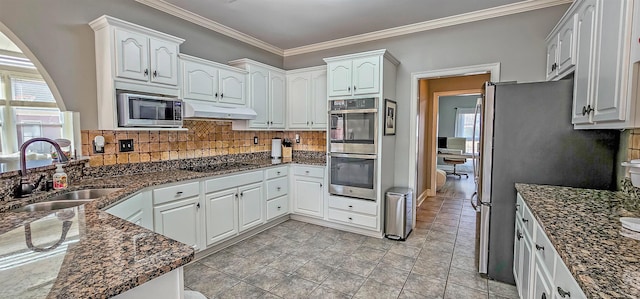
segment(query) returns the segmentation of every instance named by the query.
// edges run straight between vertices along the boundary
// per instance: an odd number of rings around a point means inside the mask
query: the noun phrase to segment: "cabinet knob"
[[[543,251],[544,251],[544,246],[539,246],[541,245],[536,244],[536,250]]]
[[[306,174],[310,174],[309,173],[308,169],[307,171],[305,171]]]
[[[282,173],[279,171],[277,171],[277,175],[280,175]]]
[[[351,91],[351,87],[349,85],[348,90],[349,91]]]
[[[322,183],[319,184],[321,188],[322,186],[323,188],[323,184]]]
[[[517,231],[517,239],[520,240],[521,240],[523,236],[522,237],[522,233],[518,230]]]
[[[180,196],[184,193],[182,191],[178,191],[177,193],[176,191],[176,196]]]
[[[281,206],[277,206],[277,209],[280,210],[281,208]]]
[[[149,72],[149,70],[147,69],[144,70],[144,75],[147,76],[148,76]]]
[[[516,211],[518,211],[520,206],[519,204],[516,204]]]
[[[315,122],[311,121],[311,125],[315,124],[313,123]]]
[[[279,191],[281,190],[281,187],[278,187],[276,188],[278,192]]]
[[[354,88],[354,92],[355,92],[357,88],[354,84],[353,90]]]
[[[199,209],[200,207],[200,203],[197,203],[196,207]]]
[[[309,121],[307,121],[306,124],[309,125]]]
[[[153,77],[157,77],[158,73],[159,72],[155,71],[153,73]]]
[[[351,205],[347,206],[350,208],[353,208],[353,206]]]
[[[220,98],[223,98],[223,93],[221,93],[220,96]]]
[[[243,192],[240,192],[240,196],[242,197],[243,196]]]
[[[216,92],[214,96],[216,98],[218,98],[218,93]]]
[[[525,218],[522,218],[523,223],[528,223],[529,220]]]
[[[349,221],[352,221],[354,219],[352,217],[348,217]]]
[[[542,297],[541,295],[541,299],[547,299],[546,293],[543,292]]]
[[[593,110],[594,112],[593,106],[592,108],[589,104],[586,109],[586,112],[588,116]]]
[[[560,287],[557,287],[558,294],[563,298],[570,297],[571,297],[571,296],[570,292],[564,290]]]
[[[585,116],[586,114],[586,108],[584,105],[582,108],[582,115]]]
[[[238,198],[238,194],[236,193],[233,195],[237,198]]]

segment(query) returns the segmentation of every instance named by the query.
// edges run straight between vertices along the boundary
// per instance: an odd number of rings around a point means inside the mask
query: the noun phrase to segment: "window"
[[[473,153],[474,127],[476,128],[475,133],[475,137],[476,145],[475,149],[477,154],[479,143],[480,130],[479,129],[480,119],[475,117],[475,108],[456,108],[455,136],[455,137],[459,137],[466,138],[465,151],[468,153]]]

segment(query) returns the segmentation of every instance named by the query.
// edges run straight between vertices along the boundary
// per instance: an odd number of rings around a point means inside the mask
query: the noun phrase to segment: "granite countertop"
[[[313,165],[327,165],[323,159],[298,159],[294,161],[275,163],[265,158],[264,160],[241,161],[247,165],[229,170],[224,169],[211,172],[199,172],[184,170],[173,170],[100,178],[84,178],[69,186],[67,191],[90,188],[118,188],[122,189],[84,205],[63,210],[44,212],[12,212],[12,210],[27,204],[45,200],[63,192],[62,190],[44,193],[0,205],[0,237],[0,288],[3,294],[13,298],[104,298],[117,295],[187,264],[194,259],[194,249],[189,246],[106,213],[102,209],[120,201],[147,187],[269,167],[294,163]],[[33,242],[24,242],[33,236]]]
[[[618,234],[621,228],[620,217],[640,217],[640,212],[635,204],[621,192],[528,184],[516,184],[516,188],[543,229],[556,250],[588,298],[640,298],[640,241],[625,237]]]

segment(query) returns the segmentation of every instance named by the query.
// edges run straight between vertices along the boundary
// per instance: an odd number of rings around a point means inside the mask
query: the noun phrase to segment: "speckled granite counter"
[[[24,199],[10,201],[0,205],[0,229],[0,283],[1,297],[14,298],[106,298],[119,294],[189,263],[194,257],[194,251],[191,247],[113,216],[101,210],[147,187],[269,167],[294,163],[313,165],[326,165],[325,160],[310,158],[300,158],[290,162],[274,163],[268,159],[241,161],[247,164],[231,169],[222,169],[211,172],[198,172],[183,170],[171,170],[120,176],[82,179],[72,184],[68,190],[118,187],[123,189],[78,207],[50,212],[11,212],[11,210],[30,203],[42,201],[57,195],[63,191],[43,193]],[[33,242],[24,242],[33,236]]]
[[[521,195],[568,268],[588,298],[640,298],[640,241],[624,237],[619,234],[621,228],[620,217],[640,217],[640,213],[621,192],[525,184],[516,184],[516,189]]]

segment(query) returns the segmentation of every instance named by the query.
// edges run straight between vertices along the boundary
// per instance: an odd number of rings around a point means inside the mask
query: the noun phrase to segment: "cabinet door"
[[[178,50],[178,46],[174,43],[156,39],[150,37],[150,63],[151,61],[150,74],[151,82],[177,86],[178,82],[178,62],[177,58]]]
[[[238,221],[237,192],[237,188],[226,190],[206,195],[205,200],[205,214],[207,246],[208,246],[238,234]]]
[[[322,180],[318,179],[312,179],[304,177],[294,176],[294,212],[300,214],[319,217],[323,217],[324,213],[324,200],[322,184]]]
[[[327,105],[328,101],[327,94],[327,80],[326,71],[320,71],[311,73],[311,78],[312,92],[310,100],[311,100],[311,109],[310,113],[311,117],[311,127],[319,129],[326,129],[327,125],[328,117]]]
[[[250,127],[255,128],[267,128],[269,123],[269,71],[263,68],[252,66],[251,65],[249,75],[249,96],[251,107],[255,110],[257,115],[256,119],[250,121]]]
[[[328,92],[330,97],[341,96],[348,96],[352,95],[352,60],[344,61],[334,62],[328,63]]]
[[[576,13],[577,14],[576,31],[576,68],[574,76],[574,90],[573,107],[572,124],[584,124],[590,122],[589,114],[584,114],[583,110],[591,106],[593,94],[593,59],[595,36],[596,14],[596,0],[586,0],[581,3]]]
[[[532,272],[534,267],[533,263],[534,261],[532,257],[532,241],[530,237],[523,231],[522,254],[521,258],[522,260],[522,273],[519,280],[521,282],[520,291],[520,295],[522,299],[526,299],[531,298],[530,289],[531,291],[530,284]]]
[[[557,70],[556,65],[558,49],[558,39],[556,34],[547,45],[546,79],[550,80],[554,79],[557,74]]]
[[[183,99],[189,99],[211,101],[215,101],[217,96],[218,88],[218,73],[216,69],[209,66],[188,61],[182,61],[182,89]]]
[[[161,234],[178,241],[191,246],[195,249],[199,251],[199,243],[198,237],[200,233],[200,218],[198,210],[200,206],[198,201],[199,197],[193,197],[154,206],[154,231]]]
[[[516,215],[516,222],[514,244],[514,254],[513,269],[514,279],[520,296],[522,296],[521,290],[522,284],[522,279],[521,281],[522,275],[523,257],[524,245],[523,247],[524,239],[523,232],[519,221]]]
[[[287,86],[288,92],[288,111],[289,111],[287,119],[289,123],[289,128],[308,128],[309,122],[307,115],[310,92],[310,79],[308,75],[304,74],[294,75],[288,78]]]
[[[536,258],[535,261],[536,265],[535,266],[533,281],[532,289],[533,295],[531,298],[540,299],[552,299],[552,295],[550,287],[548,280],[548,275],[546,274],[544,269],[539,262],[540,260]]]
[[[558,36],[558,40],[557,69],[558,73],[562,73],[571,67],[575,65],[575,39],[574,30],[576,21],[575,14],[573,19],[572,17],[561,29]]]
[[[285,80],[286,80],[284,75],[279,73],[274,72],[270,72],[270,104],[269,111],[270,109],[269,127],[276,129],[284,129],[286,125],[285,121],[286,109],[285,95],[286,93]]]
[[[599,47],[597,63],[595,69],[597,73],[594,77],[596,90],[595,97],[593,104],[592,121],[596,122],[607,121],[620,121],[625,120],[625,112],[621,102],[627,99],[627,92],[622,88],[626,87],[626,75],[627,65],[624,58],[625,48],[627,44],[628,30],[627,22],[629,10],[628,1],[624,0],[619,0],[615,1],[601,1],[598,9],[600,18],[598,24],[600,30],[597,43]]]
[[[262,182],[238,188],[239,194],[239,231],[242,231],[264,223],[264,205],[265,199],[263,193]]]
[[[631,42],[631,48],[630,61],[632,64],[640,61],[640,5],[636,4],[633,7],[633,22]]]
[[[377,93],[380,91],[380,63],[381,57],[377,56],[372,57],[353,59],[353,94],[355,95]]]
[[[153,230],[153,216],[151,194],[150,192],[142,192],[108,209],[106,212],[117,217],[141,226],[148,229]]]
[[[144,35],[119,29],[115,29],[116,46],[116,76],[118,77],[143,81],[149,81],[148,38]]]
[[[220,79],[219,102],[240,105],[245,105],[245,74],[220,69],[219,72]]]

